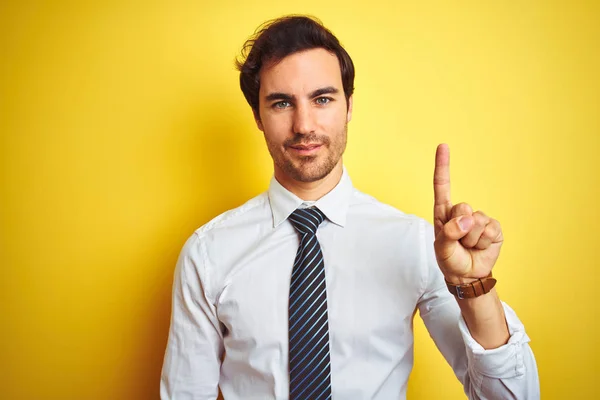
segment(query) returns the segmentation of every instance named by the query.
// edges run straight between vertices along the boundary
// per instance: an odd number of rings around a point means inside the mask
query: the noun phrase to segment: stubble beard
[[[324,178],[330,174],[339,162],[345,150],[347,141],[347,123],[345,123],[341,133],[333,135],[333,140],[324,135],[310,134],[295,134],[293,138],[286,140],[283,145],[284,150],[282,151],[280,146],[274,144],[267,141],[268,148],[276,166],[289,177],[294,180],[300,182],[312,182],[320,180]],[[317,143],[321,144],[323,148],[318,152],[322,154],[307,156],[293,156],[285,150],[294,145],[302,144],[305,143]]]

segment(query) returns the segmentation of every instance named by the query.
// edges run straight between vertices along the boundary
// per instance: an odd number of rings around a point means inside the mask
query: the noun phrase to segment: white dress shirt
[[[345,169],[340,182],[332,191],[314,203],[326,216],[317,233],[325,262],[329,322],[332,400],[405,399],[407,383],[413,364],[413,317],[417,309],[435,343],[464,386],[470,399],[539,399],[539,384],[536,364],[523,326],[511,308],[503,303],[510,334],[509,343],[496,349],[484,350],[470,335],[455,299],[448,291],[435,259],[432,226],[423,219],[403,213],[355,189]],[[291,271],[300,239],[287,217],[305,202],[283,187],[273,178],[268,191],[217,217],[196,231],[185,244],[178,260],[174,280],[171,325],[161,379],[161,398],[165,400],[216,399],[219,385],[225,400],[247,400],[288,399],[288,300]]]

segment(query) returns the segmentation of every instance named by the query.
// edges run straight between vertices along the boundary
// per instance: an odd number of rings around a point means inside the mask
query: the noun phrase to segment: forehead
[[[332,86],[342,91],[342,81],[339,61],[335,55],[322,48],[317,48],[294,53],[286,57],[276,64],[268,65],[263,66],[260,73],[260,96],[262,97],[272,92],[280,92],[292,94],[297,94],[309,92],[321,87]]]

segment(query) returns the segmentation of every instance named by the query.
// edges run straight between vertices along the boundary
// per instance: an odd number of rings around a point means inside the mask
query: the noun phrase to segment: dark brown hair
[[[339,61],[344,91],[347,103],[354,90],[354,80],[355,72],[352,60],[337,38],[317,19],[313,17],[296,15],[290,15],[266,22],[257,29],[253,36],[246,41],[242,49],[241,57],[236,60],[236,66],[240,73],[240,87],[247,101],[257,117],[259,106],[260,72],[263,65],[280,61],[287,56],[297,52],[317,48],[322,48],[336,55]]]

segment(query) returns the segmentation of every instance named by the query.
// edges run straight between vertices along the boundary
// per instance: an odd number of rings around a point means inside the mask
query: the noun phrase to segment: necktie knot
[[[323,221],[325,217],[323,213],[319,209],[315,208],[308,208],[304,209],[297,209],[290,215],[289,219],[292,224],[299,233],[303,234],[310,234],[315,235],[317,231],[318,227]]]

